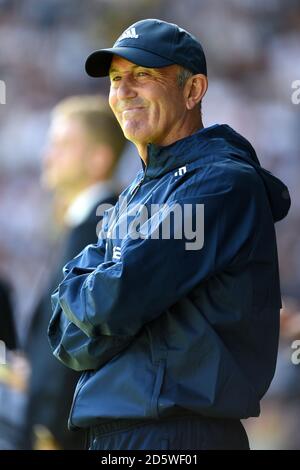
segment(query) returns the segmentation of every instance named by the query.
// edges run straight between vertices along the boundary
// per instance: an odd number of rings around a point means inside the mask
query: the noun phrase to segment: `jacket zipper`
[[[108,239],[110,239],[110,236],[115,228],[121,216],[125,211],[128,207],[130,203],[133,199],[137,193],[145,179],[146,175],[146,170],[143,176],[133,189],[131,193],[130,192],[131,195],[125,207],[119,214],[113,225],[113,226],[109,231],[107,235],[108,235]]]

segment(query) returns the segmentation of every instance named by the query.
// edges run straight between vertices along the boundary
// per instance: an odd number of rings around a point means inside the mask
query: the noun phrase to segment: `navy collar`
[[[181,167],[200,158],[199,150],[203,144],[206,144],[207,140],[207,134],[213,129],[219,126],[218,124],[205,128],[204,128],[189,136],[179,140],[167,146],[161,146],[153,144],[148,144],[147,147],[148,161],[146,166],[142,159],[143,168],[145,177],[150,178],[157,178],[170,171]]]

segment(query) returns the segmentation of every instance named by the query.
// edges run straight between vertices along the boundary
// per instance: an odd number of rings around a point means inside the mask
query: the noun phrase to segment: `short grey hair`
[[[180,69],[177,75],[177,81],[179,88],[183,88],[188,79],[194,75],[195,74],[191,71],[183,67],[180,67]]]
[[[188,69],[184,68],[185,67],[180,67],[180,69],[177,75],[177,83],[180,89],[183,89],[188,79],[194,75],[194,73]],[[202,100],[199,102],[199,106],[200,114],[202,114]]]

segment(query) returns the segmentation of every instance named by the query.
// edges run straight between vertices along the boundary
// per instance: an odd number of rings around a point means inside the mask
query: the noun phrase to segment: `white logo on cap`
[[[138,38],[139,36],[136,32],[136,31],[135,27],[133,27],[127,30],[118,38],[117,42],[121,41],[122,39],[129,38]]]

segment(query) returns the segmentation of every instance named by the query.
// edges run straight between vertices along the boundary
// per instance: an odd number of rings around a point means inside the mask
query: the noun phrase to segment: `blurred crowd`
[[[291,362],[291,344],[294,339],[300,339],[300,290],[300,187],[298,183],[300,172],[300,105],[292,102],[293,82],[300,79],[300,5],[298,0],[223,0],[88,0],[84,2],[79,0],[0,0],[0,79],[6,83],[6,104],[0,104],[0,277],[10,289],[11,306],[15,320],[17,341],[20,351],[26,342],[31,318],[40,300],[40,294],[49,281],[51,270],[64,230],[51,194],[42,186],[41,175],[51,111],[58,101],[70,95],[99,93],[106,95],[108,91],[108,80],[91,80],[84,72],[84,59],[94,49],[111,45],[126,27],[139,19],[152,17],[174,22],[187,29],[199,38],[206,52],[208,64],[209,89],[203,103],[203,118],[205,127],[215,123],[227,123],[251,141],[263,166],[282,179],[289,188],[292,199],[292,205],[288,218],[276,226],[284,307],[282,314],[282,334],[278,365],[275,378],[267,398],[263,402],[263,411],[261,420],[250,420],[247,426],[253,448],[300,448],[300,440],[295,424],[300,415],[299,366]],[[128,184],[140,167],[139,158],[132,146],[127,144],[115,173],[115,186],[121,189]],[[26,400],[26,385],[17,381],[10,385],[17,394],[15,414],[23,407],[22,400]],[[30,373],[30,367],[21,355],[10,360],[19,375],[26,378]],[[0,388],[0,412],[5,407],[6,391]],[[0,381],[5,382],[5,374],[1,365]]]

